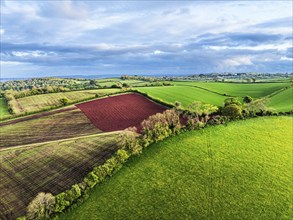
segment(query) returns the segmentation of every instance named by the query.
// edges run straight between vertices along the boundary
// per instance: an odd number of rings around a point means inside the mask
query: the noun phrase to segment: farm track
[[[74,107],[52,111],[41,113],[36,114],[29,116],[24,117],[12,120],[3,122],[0,122],[0,127],[2,126],[15,124],[17,123],[40,118],[44,116],[48,116],[53,115],[59,113],[70,111],[77,109],[78,108],[74,106]]]

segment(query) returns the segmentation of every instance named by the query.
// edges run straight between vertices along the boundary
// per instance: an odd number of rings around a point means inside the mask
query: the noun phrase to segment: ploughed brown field
[[[118,148],[119,133],[109,133],[105,134],[98,134],[90,136],[77,138],[71,140],[55,141],[47,143],[42,143],[35,145],[8,149],[0,152],[0,203],[0,220],[11,220],[23,215],[26,213],[26,208],[30,201],[40,192],[49,192],[55,195],[70,188],[74,184],[79,183],[87,173],[91,171],[95,165],[102,164],[115,153]]]
[[[106,132],[113,131],[122,130],[129,127],[135,126],[139,131],[141,128],[141,122],[146,119],[151,115],[165,111],[167,108],[148,99],[141,95],[133,93],[129,93],[131,94],[126,94],[109,97],[96,100],[76,105],[89,119],[99,130]]]

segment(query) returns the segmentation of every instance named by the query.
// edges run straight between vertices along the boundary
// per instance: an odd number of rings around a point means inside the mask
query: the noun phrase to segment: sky
[[[293,52],[292,13],[293,1],[144,1],[99,1],[53,0],[47,1],[1,0],[1,21],[0,25],[1,43],[1,78],[18,77],[34,77],[68,75],[112,75],[132,74],[153,75],[192,74],[216,72],[292,72]]]

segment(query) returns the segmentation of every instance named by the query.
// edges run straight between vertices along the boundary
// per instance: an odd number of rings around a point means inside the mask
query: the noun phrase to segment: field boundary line
[[[198,86],[193,85],[189,85],[185,84],[187,85],[181,84],[183,85],[173,85],[176,86],[186,86],[193,87],[207,91],[218,95],[230,97],[236,97],[228,94],[225,95],[221,93],[208,89]]]
[[[270,94],[264,97],[270,98],[275,96],[280,93],[285,91],[293,87],[293,84],[289,85],[291,86],[285,87],[284,87],[276,91],[275,91]]]
[[[107,136],[113,134],[118,134],[122,132],[122,130],[118,130],[120,131],[105,132],[96,134],[80,136],[71,138],[60,139],[58,140],[49,141],[33,143],[32,144],[18,145],[9,147],[5,147],[1,149],[0,148],[0,152],[6,151],[23,148],[28,147],[38,147],[44,145],[42,144],[56,143],[60,142],[73,140],[85,138],[90,137]]]

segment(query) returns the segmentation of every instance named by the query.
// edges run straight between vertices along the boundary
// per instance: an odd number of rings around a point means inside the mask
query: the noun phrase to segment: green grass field
[[[172,82],[173,84],[178,85],[185,85],[196,86],[210,90],[222,94],[226,94],[229,96],[234,96],[242,98],[247,95],[248,95],[254,98],[260,98],[268,95],[274,92],[292,84],[293,83],[252,83],[248,84],[234,83],[225,83],[207,82],[209,83],[201,82],[190,82],[186,81],[188,82]]]
[[[0,119],[6,116],[9,116],[10,114],[8,111],[7,106],[5,102],[4,98],[0,98]]]
[[[58,93],[54,93],[38,95],[30,96],[22,98],[16,99],[17,103],[17,109],[15,109],[16,114],[27,112],[32,112],[39,111],[50,108],[52,106],[61,106],[60,99],[63,98],[67,98],[69,99],[71,103],[81,101],[87,99],[94,98],[96,94],[102,95],[114,93],[120,91],[119,89],[100,89],[96,90],[87,90],[77,91]]]
[[[278,111],[289,111],[293,110],[293,87],[290,88],[285,90],[271,97],[268,106],[273,108]]]
[[[14,219],[25,214],[26,208],[29,203],[38,193],[43,191],[57,194],[65,190],[69,189],[72,185],[81,181],[87,173],[91,171],[93,167],[103,163],[108,158],[117,150],[117,141],[118,133],[109,133],[85,137],[81,137],[65,141],[56,141],[44,144],[34,145],[23,147],[12,148],[4,151],[0,151],[0,199],[0,219]]]
[[[144,150],[142,155],[131,160],[116,174],[110,179],[94,189],[89,198],[80,206],[60,217],[65,220],[74,219],[84,220],[105,219],[292,219],[293,215],[292,209],[293,177],[293,148],[292,143],[293,133],[293,117],[266,117],[233,122],[225,126],[210,127],[204,130],[188,132],[168,139],[162,142],[155,144]]]
[[[204,103],[214,104],[215,105],[222,106],[224,101],[227,97],[223,96],[207,91],[197,88],[189,86],[169,86],[165,87],[161,86],[162,87],[147,87],[139,88],[139,91],[144,92],[148,94],[153,97],[158,98],[162,100],[170,103],[174,103],[175,101],[179,101],[185,107],[194,101],[200,101]]]
[[[79,136],[100,133],[101,131],[96,128],[82,112],[78,109],[73,110],[46,116],[17,123],[9,125],[0,126],[0,149],[3,148],[14,146],[41,142],[55,140],[74,137]]]

